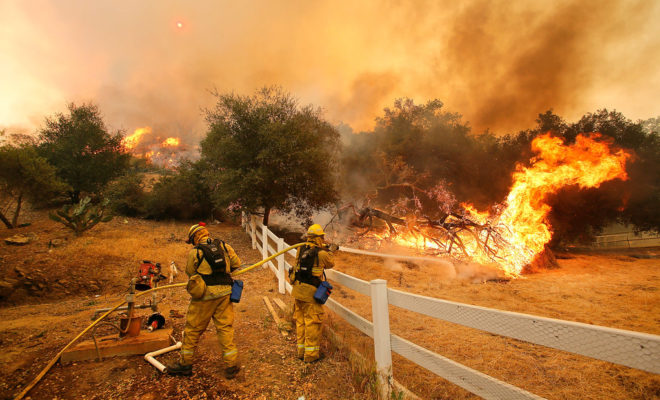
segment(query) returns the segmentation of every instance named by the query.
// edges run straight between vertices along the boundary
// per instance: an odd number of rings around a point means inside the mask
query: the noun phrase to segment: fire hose
[[[72,340],[53,357],[43,370],[37,375],[29,385],[14,398],[14,400],[21,400],[45,375],[60,358],[64,352],[86,333],[114,311],[126,303],[126,299],[116,305],[106,312],[93,322]],[[250,266],[234,272],[230,275],[237,276],[247,272],[287,252],[292,249],[299,247],[305,244],[304,242],[296,244],[274,254]],[[172,289],[186,286],[188,283],[178,283],[154,288],[135,294],[136,299],[137,298],[156,291],[167,289]]]

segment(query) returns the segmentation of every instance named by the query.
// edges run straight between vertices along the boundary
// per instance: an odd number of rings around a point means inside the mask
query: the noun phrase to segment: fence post
[[[268,229],[267,225],[262,225],[262,259],[264,259],[268,257],[268,237],[267,232],[268,234]],[[268,263],[264,263],[264,267],[266,267]]]
[[[374,350],[377,372],[379,376],[379,391],[381,399],[389,399],[389,392],[392,379],[392,363],[390,337],[389,316],[389,312],[387,294],[387,281],[380,279],[370,281],[370,290],[372,306],[374,341]]]
[[[250,224],[251,229],[252,249],[256,249],[256,229],[255,216],[253,215],[251,215]]]
[[[285,276],[285,257],[283,253],[277,257],[278,271],[279,294],[286,294],[286,289],[285,285],[286,281]],[[279,238],[277,241],[277,251],[279,252],[285,249],[285,243],[283,238]]]

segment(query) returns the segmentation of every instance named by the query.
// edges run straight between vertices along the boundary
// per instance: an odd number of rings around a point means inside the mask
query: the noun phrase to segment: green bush
[[[146,217],[158,219],[178,219],[209,218],[213,216],[213,207],[203,177],[202,169],[199,164],[185,161],[177,169],[174,175],[164,177],[154,185],[153,189],[147,196],[145,204]]]
[[[144,216],[145,212],[145,203],[147,200],[147,194],[144,189],[141,174],[129,174],[121,177],[109,185],[106,191],[106,198],[109,199],[111,208],[115,213],[131,217],[135,217]]]

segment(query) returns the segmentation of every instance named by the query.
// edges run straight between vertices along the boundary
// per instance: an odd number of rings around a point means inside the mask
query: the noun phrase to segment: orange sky
[[[408,96],[420,102],[435,98],[442,100],[448,110],[461,113],[478,133],[488,128],[497,133],[532,127],[537,114],[551,108],[570,120],[600,108],[617,109],[633,120],[660,116],[660,2],[627,0],[543,1],[354,1],[244,1],[102,0],[0,1],[0,128],[35,130],[47,116],[64,110],[67,102],[93,101],[99,105],[110,127],[130,131],[147,125],[166,136],[184,136],[197,141],[206,129],[201,109],[213,103],[209,90],[247,94],[266,84],[280,84],[304,102],[322,106],[331,122],[343,121],[357,130],[372,128],[374,118],[397,97]]]

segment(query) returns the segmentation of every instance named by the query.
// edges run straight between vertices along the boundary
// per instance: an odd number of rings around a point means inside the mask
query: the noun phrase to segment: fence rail
[[[497,399],[543,399],[543,398],[519,388],[501,381],[442,356],[432,352],[422,347],[393,334],[392,333],[391,338],[391,346],[393,351],[434,373],[463,388],[486,399],[492,398]]]
[[[388,298],[389,304],[436,318],[469,327],[504,336],[627,366],[655,373],[660,373],[660,336],[549,318],[470,305],[408,293],[388,288]]]
[[[328,308],[364,334],[374,339],[374,351],[377,369],[381,376],[380,387],[382,396],[387,396],[392,379],[391,352],[394,352],[451,382],[486,399],[543,399],[536,395],[463,365],[390,333],[388,304],[439,319],[495,334],[623,365],[658,374],[660,370],[660,336],[637,332],[493,309],[418,295],[387,288],[384,280],[375,280],[368,282],[334,270],[327,270],[326,275],[329,280],[371,298],[373,323],[331,298],[326,303]],[[244,216],[243,225],[252,238],[253,248],[260,250],[264,258],[285,248],[284,240],[273,234],[253,217],[248,219]],[[278,278],[280,293],[291,292],[292,287],[285,279],[285,272],[293,267],[282,256],[278,257],[277,267],[271,261],[268,265]],[[438,261],[427,257],[414,257],[377,253],[341,247],[339,251],[389,258],[417,261]],[[268,238],[277,243],[278,250],[269,245]],[[292,250],[287,253],[295,257],[296,252]]]
[[[371,296],[370,291],[370,286],[368,282],[359,279],[343,273],[338,271],[330,270],[325,271],[327,278],[340,284],[346,287],[362,294],[366,296]]]
[[[633,232],[625,232],[623,233],[619,233],[596,236],[592,247],[601,248],[632,248],[647,247],[660,246],[660,234],[651,232],[643,232],[636,234]]]

